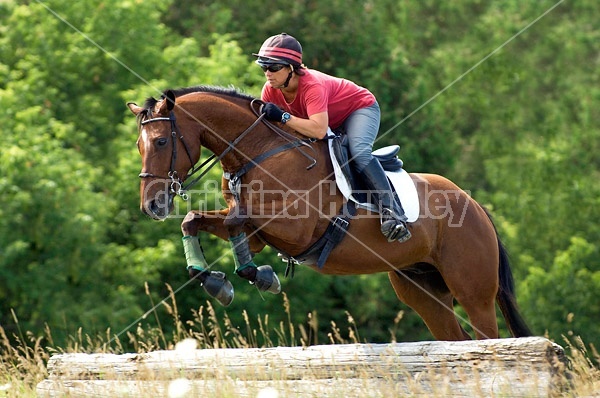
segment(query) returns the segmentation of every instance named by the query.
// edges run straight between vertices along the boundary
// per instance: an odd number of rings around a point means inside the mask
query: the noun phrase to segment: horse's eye
[[[163,147],[167,145],[168,141],[168,139],[166,138],[160,138],[156,140],[156,146],[161,147]]]

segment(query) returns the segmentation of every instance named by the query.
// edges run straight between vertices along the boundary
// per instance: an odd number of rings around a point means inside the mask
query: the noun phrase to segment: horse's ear
[[[127,103],[127,106],[133,114],[137,116],[143,109],[142,107],[136,106],[138,105],[132,102],[128,102],[130,103]]]
[[[171,111],[174,107],[176,98],[174,93],[170,90],[168,90],[166,94],[167,104],[168,110]]]
[[[159,113],[161,114],[165,114],[173,109],[175,105],[175,101],[176,99],[175,94],[170,90],[165,91],[162,96],[163,100],[162,104],[160,106]]]

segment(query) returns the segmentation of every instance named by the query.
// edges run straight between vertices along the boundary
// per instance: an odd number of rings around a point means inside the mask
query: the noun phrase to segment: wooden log
[[[543,337],[454,342],[439,341],[391,344],[360,344],[244,349],[218,349],[158,351],[141,354],[64,354],[52,356],[48,364],[48,378],[37,385],[37,392],[40,397],[79,396],[176,396],[168,390],[177,385],[189,392],[184,396],[255,397],[262,389],[271,388],[281,396],[333,397],[346,396],[383,397],[403,395],[451,396],[548,396],[560,391],[566,380],[566,359],[562,348]]]

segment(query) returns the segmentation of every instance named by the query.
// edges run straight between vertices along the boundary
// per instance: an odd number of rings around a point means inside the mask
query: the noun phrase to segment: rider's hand
[[[281,122],[282,120],[282,116],[284,112],[283,110],[273,103],[267,102],[269,103],[265,103],[262,109],[262,113],[264,113],[267,120],[275,122]]]

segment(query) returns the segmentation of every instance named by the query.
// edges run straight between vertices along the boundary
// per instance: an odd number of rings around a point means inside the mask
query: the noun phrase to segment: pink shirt
[[[376,100],[374,95],[368,90],[346,79],[339,78],[314,70],[304,69],[304,75],[299,75],[299,82],[297,95],[292,103],[287,103],[280,89],[273,88],[267,83],[262,87],[262,101],[274,103],[291,114],[295,116],[307,119],[312,115],[328,111],[329,125],[332,129],[339,127],[350,114],[359,109],[371,106]]]

